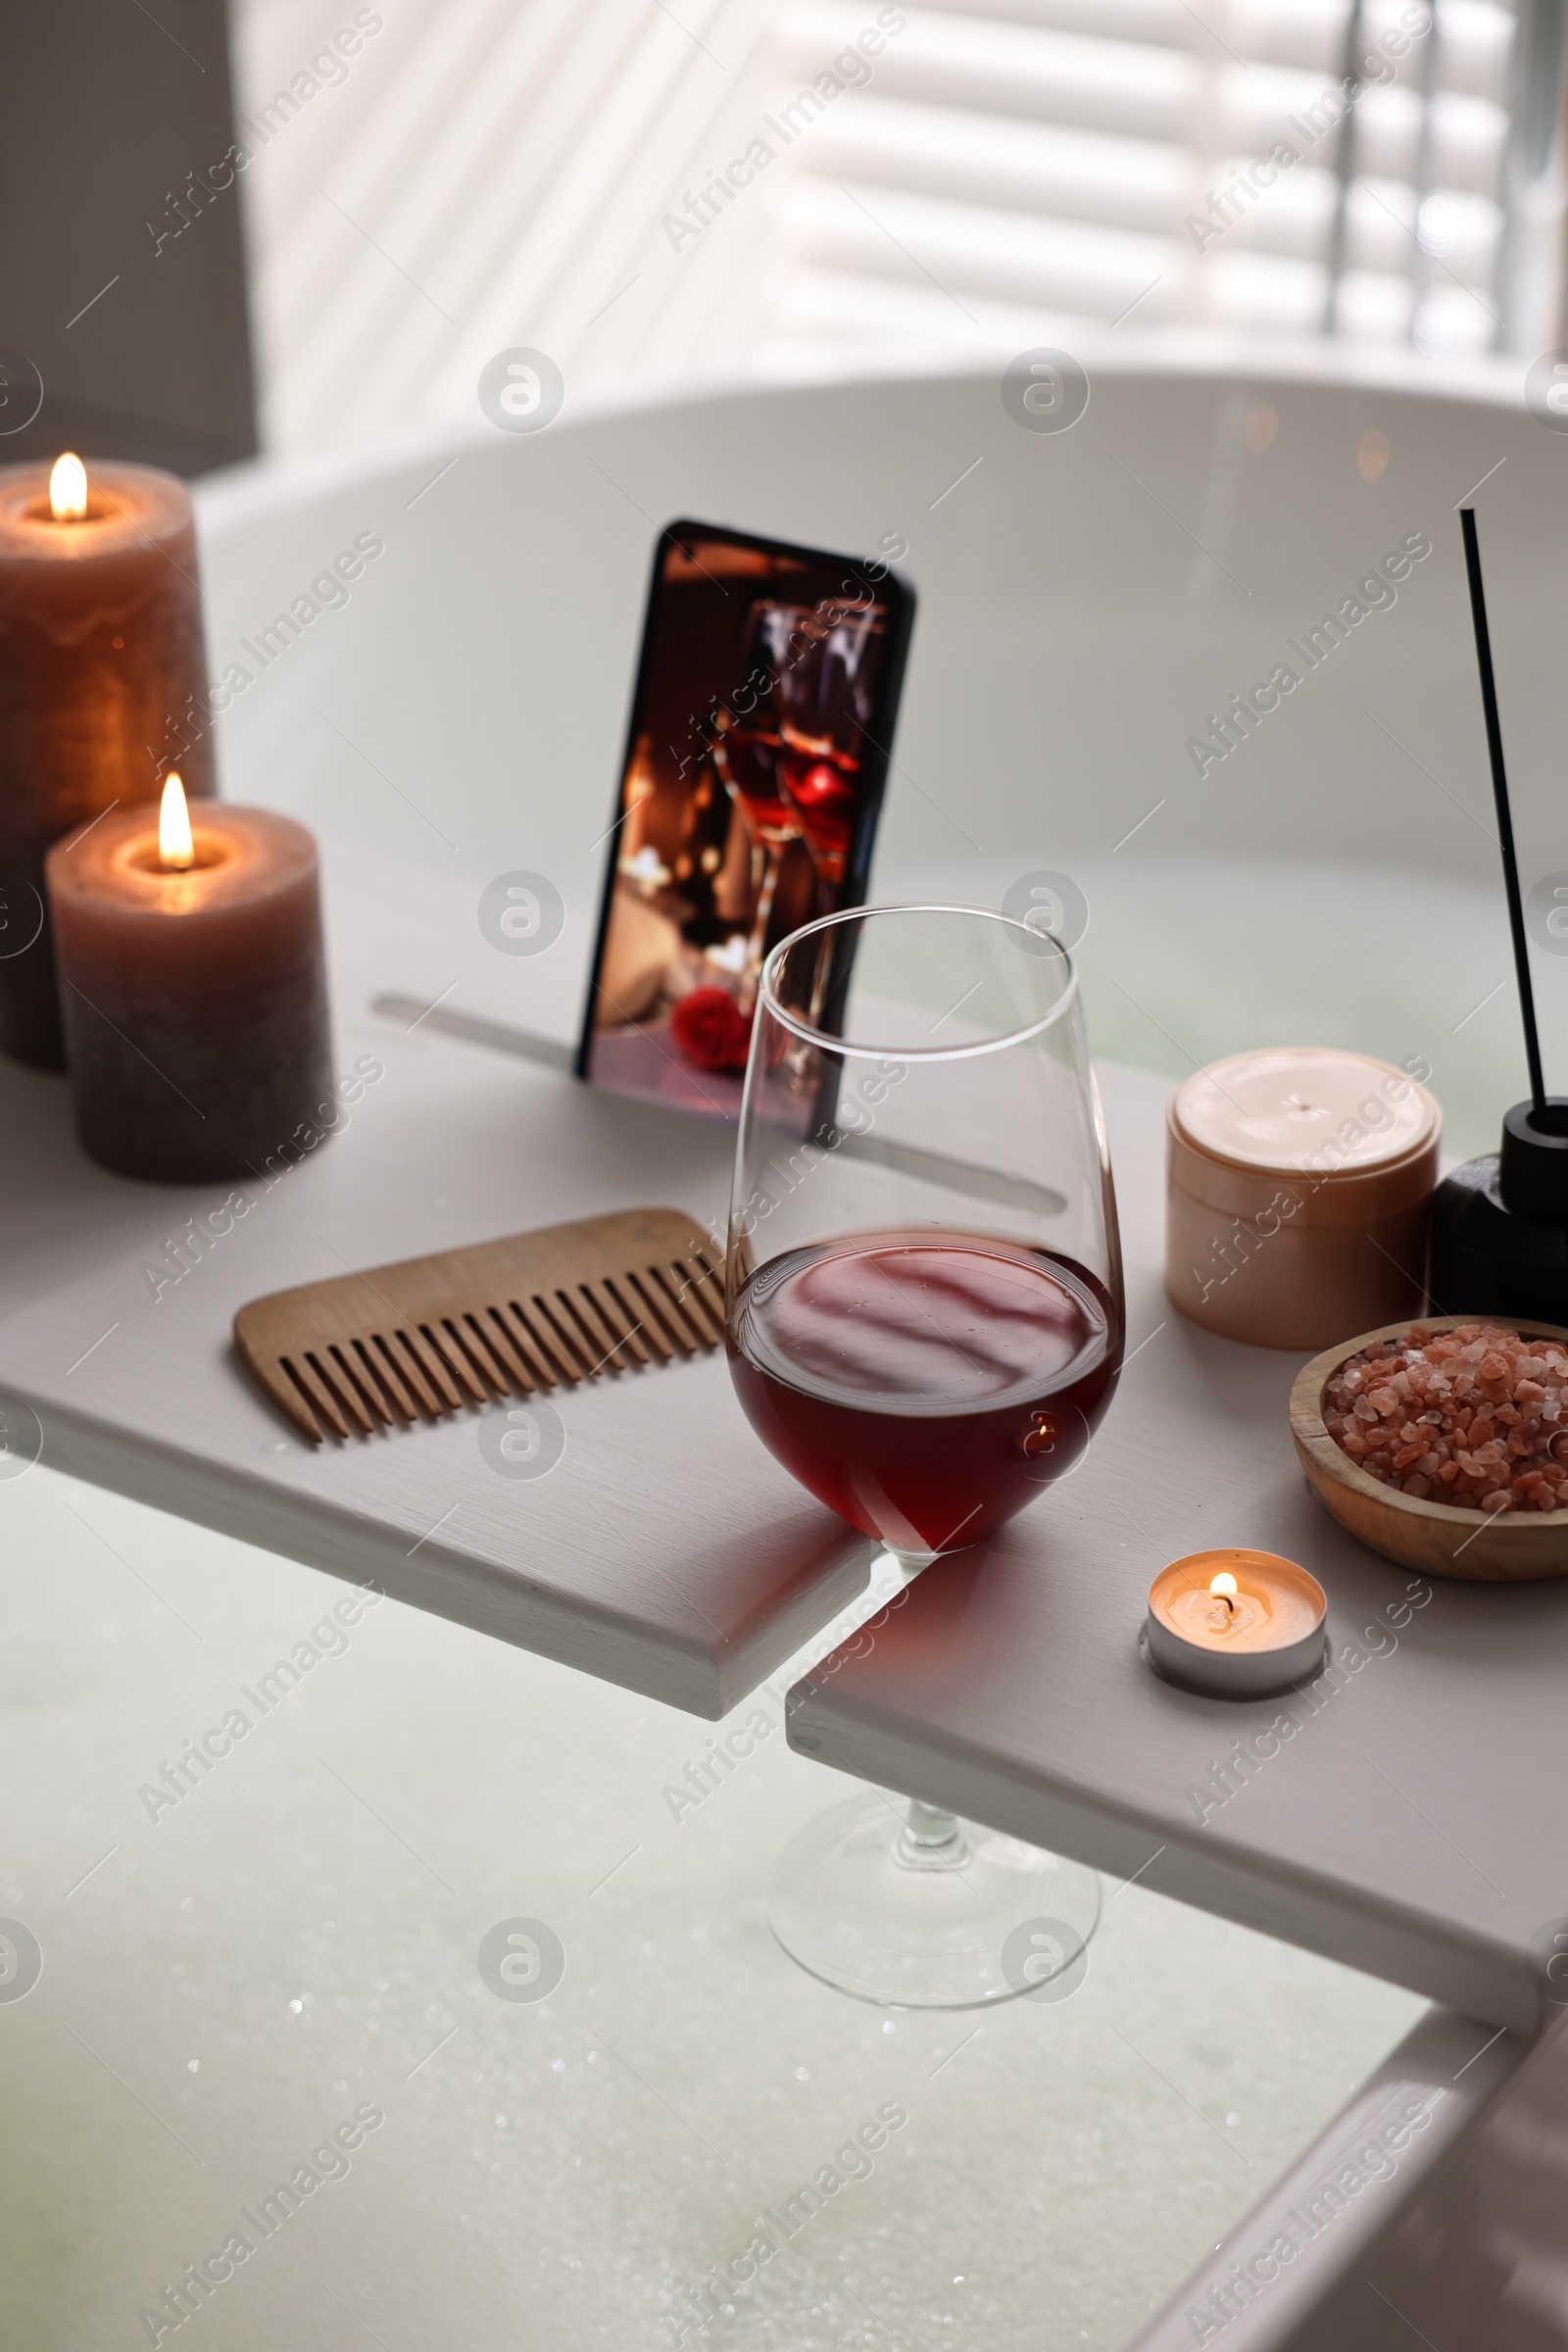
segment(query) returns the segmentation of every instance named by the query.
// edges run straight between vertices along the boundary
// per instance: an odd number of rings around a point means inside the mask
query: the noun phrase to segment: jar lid
[[[1204,1157],[1241,1170],[1310,1173],[1327,1182],[1386,1170],[1435,1147],[1442,1116],[1435,1099],[1404,1072],[1372,1057],[1331,1049],[1274,1048],[1231,1055],[1190,1076],[1178,1089],[1172,1104],[1172,1125],[1183,1143]]]

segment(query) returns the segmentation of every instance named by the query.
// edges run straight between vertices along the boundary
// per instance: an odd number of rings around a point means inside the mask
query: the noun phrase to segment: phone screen
[[[658,543],[626,748],[612,817],[601,918],[576,1071],[601,1087],[725,1119],[737,1119],[759,977],[767,950],[803,924],[863,900],[912,616],[914,594],[881,560],[862,562],[683,521],[667,525]]]

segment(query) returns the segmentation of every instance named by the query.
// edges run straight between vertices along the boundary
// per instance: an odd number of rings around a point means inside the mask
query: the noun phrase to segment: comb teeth
[[[242,1358],[275,1403],[313,1442],[370,1435],[440,1420],[507,1396],[523,1396],[677,1361],[713,1349],[722,1337],[721,1259],[703,1230],[678,1211],[623,1212],[313,1285],[252,1302],[235,1317],[235,1340]]]

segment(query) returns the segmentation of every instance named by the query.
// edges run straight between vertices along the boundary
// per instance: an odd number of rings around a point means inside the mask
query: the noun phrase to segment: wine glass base
[[[769,1896],[768,1921],[782,1948],[806,1970],[845,1992],[880,2006],[943,2009],[987,2005],[1022,1994],[1060,1999],[1081,1984],[1101,1900],[1098,1874],[1082,1865],[914,1803],[907,1822],[899,1800],[873,1791],[856,1796],[808,1822],[780,1856]]]

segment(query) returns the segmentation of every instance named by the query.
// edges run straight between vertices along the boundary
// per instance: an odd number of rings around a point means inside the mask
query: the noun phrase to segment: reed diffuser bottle
[[[1463,1164],[1439,1185],[1433,1198],[1428,1290],[1432,1311],[1491,1317],[1531,1318],[1568,1327],[1568,1098],[1546,1096],[1542,1063],[1474,513],[1468,506],[1461,518],[1487,736],[1532,1097],[1505,1112],[1499,1151]]]

